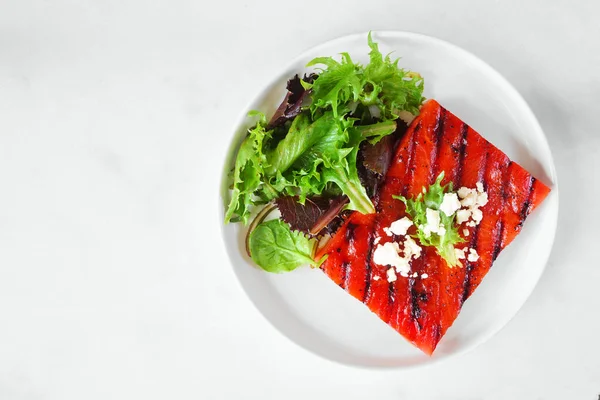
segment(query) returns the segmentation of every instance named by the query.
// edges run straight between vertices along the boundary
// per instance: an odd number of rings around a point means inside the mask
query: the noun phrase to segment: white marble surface
[[[97,0],[0,0],[0,400],[188,399],[304,399],[308,398],[453,400],[556,399],[597,399],[600,394],[600,266],[597,257],[600,218],[594,207],[599,196],[600,146],[598,123],[600,100],[600,3],[593,1],[512,1],[398,2],[394,1],[294,2]],[[499,335],[467,355],[430,367],[408,371],[372,371],[343,367],[309,354],[272,329],[242,293],[225,256],[217,226],[218,178],[233,119],[269,78],[301,51],[332,37],[372,29],[402,29],[444,38],[480,56],[507,77],[528,101],[549,138],[557,166],[561,193],[559,232],[547,271],[523,309]]]

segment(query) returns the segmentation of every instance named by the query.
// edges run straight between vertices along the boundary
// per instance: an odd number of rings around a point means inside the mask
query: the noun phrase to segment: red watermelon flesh
[[[457,317],[464,302],[476,289],[502,250],[517,236],[527,216],[544,200],[550,189],[538,180],[462,121],[434,100],[429,100],[422,107],[420,114],[412,123],[399,144],[377,200],[375,214],[365,215],[356,212],[351,215],[316,257],[329,254],[321,269],[337,284],[366,305],[383,320],[426,354],[431,355],[444,334]],[[474,188],[477,182],[482,182],[490,200],[481,208],[483,219],[479,225],[469,228],[469,235],[464,235],[462,225],[459,231],[467,241],[466,246],[476,249],[479,259],[475,262],[463,261],[463,267],[449,268],[433,247],[424,247],[421,257],[412,261],[411,270],[419,273],[417,278],[398,276],[396,281],[389,283],[386,277],[386,267],[375,264],[373,258],[376,237],[380,244],[393,240],[382,229],[406,215],[403,203],[391,196],[401,194],[407,197],[415,197],[423,188],[431,185],[443,170],[445,175],[442,185],[452,181],[456,189],[463,186]],[[427,279],[420,278],[426,272]]]

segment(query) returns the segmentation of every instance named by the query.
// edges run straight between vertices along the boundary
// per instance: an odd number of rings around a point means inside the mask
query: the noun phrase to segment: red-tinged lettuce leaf
[[[290,196],[283,196],[276,199],[276,204],[281,213],[281,218],[290,225],[291,229],[300,231],[308,234],[311,228],[321,215],[327,205],[325,204],[317,204],[317,197],[313,200],[307,198],[304,205],[299,203],[296,197]]]
[[[370,198],[375,198],[391,163],[396,148],[399,141],[407,130],[407,126],[402,120],[396,120],[397,128],[392,134],[382,137],[376,144],[372,144],[367,141],[362,143],[358,155],[357,167],[360,180]]]
[[[342,223],[352,212],[351,210],[344,210],[344,207],[350,202],[347,196],[340,196],[329,200],[329,207],[319,218],[310,230],[311,235],[326,234],[334,234],[338,229]]]
[[[307,90],[302,86],[300,77],[297,74],[287,82],[287,94],[269,122],[268,129],[272,129],[281,125],[297,116],[301,112],[303,103],[311,90]],[[314,74],[307,75],[305,74],[302,80],[307,83],[313,83],[317,76],[318,75]]]
[[[364,167],[370,171],[380,176],[384,176],[391,162],[395,145],[397,140],[393,135],[389,135],[382,138],[380,141],[373,145],[368,142],[364,142],[361,148]]]
[[[346,214],[343,210],[349,199],[345,196],[338,196],[328,199],[324,197],[316,196],[307,198],[304,204],[299,203],[297,197],[291,196],[283,196],[275,200],[276,204],[281,213],[281,219],[289,224],[293,231],[300,231],[315,236],[319,234],[330,233],[334,233],[341,224]]]
[[[383,137],[380,141],[373,145],[368,142],[364,142],[361,148],[362,158],[365,167],[371,171],[381,176],[385,175],[391,163],[395,150],[397,144],[406,131],[407,126],[402,120],[397,120],[397,129],[393,134]]]

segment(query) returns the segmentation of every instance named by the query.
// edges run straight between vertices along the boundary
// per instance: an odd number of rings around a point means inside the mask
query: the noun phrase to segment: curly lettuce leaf
[[[442,172],[428,189],[424,188],[422,192],[416,198],[412,199],[401,196],[393,196],[394,198],[403,201],[406,207],[406,212],[411,218],[417,229],[416,234],[412,236],[417,238],[423,246],[431,246],[435,247],[438,253],[447,263],[451,267],[462,266],[456,255],[454,246],[465,241],[458,233],[458,224],[455,223],[455,214],[449,217],[443,212],[439,212],[440,218],[440,223],[444,225],[445,231],[443,235],[431,232],[427,232],[424,228],[427,224],[427,209],[438,210],[444,198],[444,193],[451,192],[453,188],[452,182],[442,186],[441,183],[444,177],[444,172]]]
[[[305,87],[312,88],[312,103],[310,107],[311,112],[314,116],[321,110],[331,109],[335,116],[355,110],[359,104],[363,114],[368,114],[369,117],[383,121],[397,119],[399,111],[407,111],[414,115],[418,114],[419,109],[424,100],[423,93],[423,78],[417,73],[398,68],[398,59],[392,61],[389,55],[384,57],[369,33],[368,39],[370,62],[365,67],[359,63],[354,63],[347,53],[342,53],[341,63],[330,57],[318,57],[309,62],[306,66],[324,65],[315,81],[311,84],[305,83]],[[362,114],[361,120],[365,118]]]
[[[372,91],[365,91],[361,98],[361,102],[366,105],[374,105],[378,107],[382,119],[397,119],[399,111],[407,111],[414,115],[418,114],[420,107],[424,100],[423,94],[424,82],[420,74],[402,69],[398,67],[399,58],[392,61],[389,55],[383,56],[378,47],[377,43],[373,41],[370,33],[368,39],[368,44],[371,50],[369,54],[370,62],[365,68],[364,75],[365,79],[372,87]]]
[[[321,69],[321,73],[312,84],[305,84],[305,87],[312,88],[311,98],[312,98],[311,110],[313,114],[319,109],[331,108],[334,116],[347,113],[349,110],[348,102],[353,101],[357,101],[363,85],[363,81],[361,76],[362,72],[360,64],[355,64],[348,53],[342,53],[342,59],[340,63],[331,57],[318,57],[309,62],[306,66],[325,65],[327,69]]]
[[[253,196],[260,186],[262,182],[263,170],[268,164],[265,156],[262,151],[264,141],[270,137],[270,131],[265,130],[266,124],[265,114],[253,111],[248,114],[251,116],[258,116],[259,120],[254,128],[248,130],[248,134],[242,143],[238,151],[233,172],[233,188],[230,202],[225,215],[225,222],[228,223],[236,216],[245,224],[247,224],[251,213],[251,208],[254,203]]]

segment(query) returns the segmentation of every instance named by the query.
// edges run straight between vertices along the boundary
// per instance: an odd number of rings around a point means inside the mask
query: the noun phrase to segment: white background
[[[420,400],[597,399],[600,394],[600,267],[598,260],[600,141],[600,4],[596,1],[357,1],[331,2],[308,0],[301,2],[90,0],[25,1],[0,0],[0,400],[185,399],[415,399]],[[298,53],[327,39],[372,29],[412,30],[448,40],[478,55],[509,79],[529,103],[547,134],[556,162],[561,193],[558,234],[548,267],[531,298],[511,323],[492,340],[468,354],[430,367],[406,371],[371,371],[340,366],[306,352],[272,329],[241,291],[225,255],[218,227],[218,188],[222,161],[235,119],[256,93]]]

